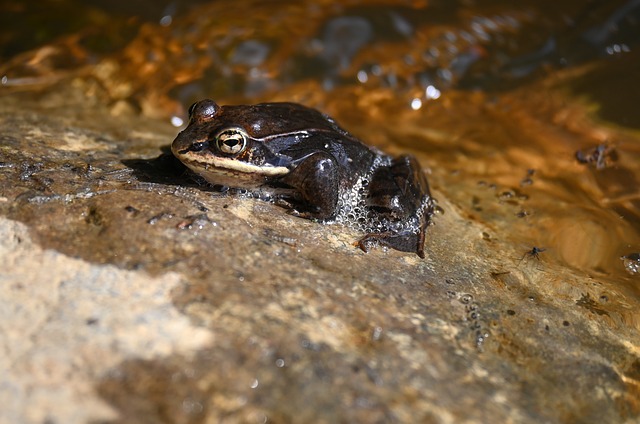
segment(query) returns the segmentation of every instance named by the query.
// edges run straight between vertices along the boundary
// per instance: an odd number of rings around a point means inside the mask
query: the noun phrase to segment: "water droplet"
[[[377,326],[377,327],[374,328],[372,334],[372,339],[375,341],[379,340],[381,337],[383,331],[382,327]]]
[[[438,90],[435,86],[431,85],[429,85],[425,90],[425,95],[427,99],[432,99],[434,100],[440,98],[441,94],[440,90]]]
[[[623,262],[623,264],[628,273],[632,275],[637,275],[640,271],[640,253],[630,253],[632,254],[625,255],[620,258]]]
[[[251,384],[250,387],[250,388],[254,389],[258,387],[259,383],[258,379],[254,379]]]
[[[173,126],[175,127],[179,127],[183,125],[184,124],[184,120],[181,118],[177,116],[172,116],[170,121]]]

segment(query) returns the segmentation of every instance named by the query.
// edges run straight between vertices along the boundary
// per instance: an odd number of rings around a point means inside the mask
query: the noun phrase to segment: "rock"
[[[250,422],[614,422],[639,417],[638,383],[640,376],[638,298],[633,288],[565,266],[547,249],[535,257],[513,243],[499,225],[486,218],[514,216],[509,208],[480,213],[453,201],[452,187],[436,184],[435,196],[445,213],[437,215],[427,237],[427,259],[379,247],[366,254],[352,245],[359,235],[339,226],[323,225],[287,215],[283,209],[260,200],[231,196],[197,185],[172,158],[161,152],[177,131],[162,122],[139,116],[111,116],[99,105],[86,106],[80,94],[65,96],[65,109],[18,92],[3,97],[0,106],[1,165],[0,170],[0,273],[3,375],[1,420],[12,422]]]

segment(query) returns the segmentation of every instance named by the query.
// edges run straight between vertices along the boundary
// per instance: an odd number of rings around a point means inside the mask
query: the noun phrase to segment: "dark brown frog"
[[[218,106],[213,100],[202,100],[192,105],[189,111],[190,120],[187,128],[178,134],[172,145],[173,154],[189,168],[212,184],[244,189],[287,205],[296,215],[329,223],[336,221],[367,233],[356,244],[366,251],[369,244],[378,243],[401,251],[414,252],[423,258],[425,232],[433,212],[433,204],[427,180],[417,160],[411,156],[393,158],[363,143],[337,125],[333,119],[313,109],[295,103],[265,103],[253,105]]]

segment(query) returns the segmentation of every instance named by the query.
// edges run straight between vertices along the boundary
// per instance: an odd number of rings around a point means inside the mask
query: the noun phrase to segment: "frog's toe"
[[[360,247],[363,251],[367,252],[370,245],[375,243],[392,248],[396,250],[407,252],[414,252],[421,258],[425,258],[423,245],[424,239],[419,233],[401,233],[385,232],[383,233],[369,233],[356,242],[356,246]]]
[[[371,242],[367,236],[366,236],[353,243],[354,246],[360,248],[363,252],[368,253],[368,246]]]

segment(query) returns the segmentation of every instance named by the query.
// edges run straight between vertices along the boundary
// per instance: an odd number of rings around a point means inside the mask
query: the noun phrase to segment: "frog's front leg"
[[[339,193],[338,183],[339,179],[338,169],[335,158],[326,152],[316,152],[306,157],[289,173],[283,177],[279,181],[295,189],[300,198],[299,203],[303,210],[299,215],[306,218],[327,219],[335,216]]]

